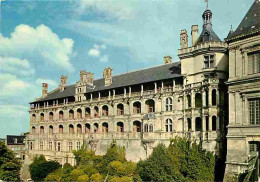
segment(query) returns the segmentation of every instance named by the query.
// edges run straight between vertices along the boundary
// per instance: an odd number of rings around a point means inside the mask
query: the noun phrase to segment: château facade
[[[101,79],[94,79],[93,73],[84,70],[80,71],[79,80],[73,85],[67,85],[67,76],[61,76],[60,87],[48,93],[48,83],[42,83],[42,96],[31,103],[30,116],[31,116],[30,133],[27,137],[28,153],[30,157],[43,153],[47,159],[54,159],[62,163],[68,162],[74,165],[74,159],[72,151],[80,148],[84,142],[98,154],[105,154],[107,148],[114,138],[118,144],[126,148],[126,156],[128,160],[136,161],[146,158],[151,152],[153,147],[160,143],[169,144],[171,138],[178,137],[187,137],[202,144],[203,148],[213,152],[220,158],[223,150],[228,113],[227,112],[227,90],[225,84],[228,78],[228,67],[227,44],[220,40],[212,28],[212,13],[209,9],[203,13],[203,27],[200,37],[197,25],[192,26],[191,32],[192,42],[189,47],[187,30],[182,30],[180,36],[181,47],[178,52],[180,62],[172,62],[171,56],[165,56],[162,65],[113,76],[111,67],[105,68]]]

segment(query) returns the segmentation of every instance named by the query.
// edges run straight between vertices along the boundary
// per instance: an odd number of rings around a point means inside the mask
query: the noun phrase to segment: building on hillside
[[[255,160],[253,168],[251,164],[256,155],[256,152],[260,153],[260,1],[256,0],[236,30],[230,32],[226,40],[229,46],[229,78],[227,83],[229,96],[229,121],[227,139],[227,151],[226,174],[232,174],[237,175],[249,170],[250,166],[252,168],[258,169],[257,175],[259,176],[259,159]]]
[[[186,30],[182,30],[180,35],[181,47],[178,52],[181,62],[173,62],[170,56],[164,56],[164,64],[150,68],[130,72],[118,75],[113,75],[111,67],[105,68],[101,79],[94,79],[93,73],[81,70],[79,81],[72,85],[67,85],[67,76],[61,76],[60,87],[48,93],[48,83],[42,83],[42,96],[31,103],[30,116],[30,132],[27,137],[28,154],[30,158],[38,154],[44,154],[47,159],[54,159],[62,163],[68,162],[74,164],[72,151],[80,148],[84,142],[98,154],[105,154],[107,148],[114,138],[118,144],[126,148],[126,156],[128,160],[137,161],[141,159],[145,159],[159,142],[168,145],[171,139],[177,136],[190,138],[202,143],[203,148],[216,153],[220,158],[225,136],[225,126],[227,122],[226,102],[227,91],[224,83],[228,78],[228,65],[227,44],[221,41],[212,28],[212,13],[209,9],[202,14],[204,23],[201,35],[199,36],[198,25],[192,26],[191,32],[192,44],[188,45],[188,35]]]
[[[6,138],[6,143],[5,143],[8,149],[12,150],[14,153],[16,158],[21,159],[21,161],[25,160],[26,149],[25,142],[25,135],[7,135]]]

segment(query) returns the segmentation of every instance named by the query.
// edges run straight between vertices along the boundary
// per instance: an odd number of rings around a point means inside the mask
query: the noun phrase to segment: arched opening
[[[57,144],[57,151],[61,151],[61,143],[59,141]]]
[[[109,123],[106,122],[102,123],[102,131],[103,133],[107,133],[108,131],[108,124]]]
[[[99,109],[96,105],[94,108],[94,117],[99,117]]]
[[[171,119],[166,119],[166,125],[165,123],[166,132],[172,132],[173,130],[173,123]]]
[[[69,126],[69,133],[74,133],[74,127],[71,123]]]
[[[85,116],[86,118],[90,118],[91,116],[91,110],[88,106],[85,110]]]
[[[60,134],[63,133],[63,125],[59,125],[59,132]]]
[[[32,134],[33,134],[37,133],[35,132],[36,130],[34,125],[32,128]]]
[[[82,133],[82,125],[81,124],[77,124],[77,133]]]
[[[145,124],[144,127],[144,132],[148,132],[149,131],[148,128],[148,124]]]
[[[122,104],[118,104],[117,107],[117,115],[120,116],[124,114],[124,105]]]
[[[188,130],[189,131],[193,130],[192,129],[192,123],[190,118],[187,118]]]
[[[77,118],[80,119],[82,118],[82,111],[79,107],[79,109],[77,109]]]
[[[212,131],[216,131],[217,127],[217,120],[216,116],[212,116]]]
[[[173,104],[172,98],[166,98],[166,103],[165,107],[166,111],[172,111],[173,110],[173,106],[172,102]]]
[[[195,96],[195,107],[198,108],[202,107],[202,95],[200,93],[196,93]]]
[[[195,121],[195,131],[202,131],[202,121],[200,117],[197,117]]]
[[[209,131],[209,117],[207,116],[205,116],[206,122],[206,131]]]
[[[108,116],[108,106],[106,105],[105,104],[102,108],[102,116]]]
[[[91,125],[88,123],[86,123],[85,126],[85,133],[90,133]]]
[[[44,121],[44,114],[42,112],[40,115],[40,121]]]
[[[187,95],[187,107],[190,108],[191,106],[191,96],[189,95]]]
[[[147,112],[150,113],[156,112],[155,111],[155,104],[154,100],[150,99],[145,102],[147,108]]]
[[[62,120],[64,115],[63,111],[59,111],[59,119]]]
[[[32,122],[36,122],[36,115],[34,114],[32,114]]]
[[[124,123],[122,122],[117,122],[117,132],[124,132]]]
[[[217,98],[216,94],[216,90],[214,88],[212,91],[212,105],[215,106],[217,105],[217,101],[215,100],[217,100],[216,96]]]
[[[151,123],[149,126],[149,132],[153,132],[153,125]]]
[[[69,110],[69,119],[74,119],[74,111],[73,110]]]
[[[139,121],[134,121],[133,124],[133,132],[141,132],[141,122]]]
[[[94,123],[94,133],[98,133],[99,126],[98,123]]]
[[[54,115],[53,112],[50,112],[49,115],[49,120],[53,121],[52,120],[54,119]]]
[[[44,134],[44,127],[42,126],[40,126],[40,134]]]
[[[134,102],[133,105],[133,112],[134,114],[138,114],[141,113],[141,103],[139,102]]]
[[[53,134],[53,126],[51,124],[49,127],[49,133],[52,134]]]

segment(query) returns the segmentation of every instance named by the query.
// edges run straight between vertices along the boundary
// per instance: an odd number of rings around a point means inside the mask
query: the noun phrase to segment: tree
[[[56,170],[62,166],[57,162],[55,161],[46,161],[45,157],[42,155],[38,156],[36,156],[31,164],[30,163],[29,169],[31,176],[32,180],[37,181],[43,181],[48,175]]]
[[[0,142],[0,179],[6,181],[20,181],[20,172],[21,164],[19,160],[15,158],[15,156],[13,152],[7,148],[5,144],[2,142]]]

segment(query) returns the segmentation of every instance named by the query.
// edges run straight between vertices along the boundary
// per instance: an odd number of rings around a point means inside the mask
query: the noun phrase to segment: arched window
[[[63,112],[64,111],[59,111],[59,119],[62,120],[64,115]]]
[[[40,121],[44,121],[44,114],[42,112],[40,115]]]
[[[141,132],[141,122],[139,121],[134,121],[133,124],[133,132]]]
[[[147,112],[150,113],[156,112],[155,111],[155,104],[154,100],[150,99],[145,102],[147,108]]]
[[[74,127],[71,123],[69,126],[69,133],[74,133]]]
[[[118,104],[117,107],[117,115],[120,116],[124,114],[124,105],[122,104]]]
[[[85,133],[90,133],[91,125],[88,123],[86,123],[85,126]]]
[[[44,127],[42,126],[40,126],[40,134],[44,134]]]
[[[172,106],[173,101],[172,103],[172,98],[166,98],[166,102],[165,107],[166,111],[172,111],[173,109],[173,104]]]
[[[215,120],[217,120],[216,116],[212,116],[212,131],[216,131],[217,127],[217,121]]]
[[[189,109],[191,106],[191,96],[189,95],[187,95],[187,105]]]
[[[98,123],[94,123],[94,133],[98,133],[99,126]]]
[[[99,117],[99,109],[96,105],[94,108],[94,117]]]
[[[148,128],[148,124],[145,124],[144,127],[144,132],[148,132],[149,131]]]
[[[32,128],[32,134],[33,134],[37,133],[35,132],[36,130],[34,125]]]
[[[74,119],[74,111],[73,110],[69,110],[69,119]]]
[[[149,132],[153,132],[153,125],[151,123],[149,126]]]
[[[77,118],[80,119],[82,118],[82,110],[81,109],[77,109]]]
[[[53,112],[50,112],[49,115],[49,120],[53,121],[52,120],[54,119],[54,115]]]
[[[209,93],[207,89],[205,92],[206,96],[206,106],[210,105],[209,104],[209,100],[208,102],[209,98],[208,100],[209,96]]]
[[[202,107],[202,97],[200,93],[196,93],[195,96],[195,107],[198,108]]]
[[[52,134],[53,134],[53,126],[51,124],[49,127],[49,133]]]
[[[59,141],[57,144],[57,151],[61,151],[61,143]]]
[[[166,119],[166,125],[165,123],[166,132],[173,132],[173,123],[171,119]]]
[[[134,102],[133,105],[133,112],[134,114],[138,114],[141,113],[141,103],[139,102]]]
[[[102,108],[102,116],[108,116],[108,106],[106,105],[105,104]]]
[[[104,122],[103,124],[102,122],[102,131],[103,133],[107,133],[108,131],[108,123]]]
[[[216,96],[217,98],[216,94],[216,90],[214,88],[212,91],[212,105],[215,106],[217,105],[217,102],[215,101],[217,100]]]
[[[206,122],[206,131],[209,131],[209,117],[207,116],[205,116]]]
[[[36,115],[34,114],[32,114],[32,122],[36,122]]]
[[[59,125],[59,133],[63,133],[63,125]]]
[[[192,129],[192,123],[190,118],[187,118],[188,130],[189,131],[193,130]]]
[[[81,124],[77,124],[77,133],[82,133],[82,125]]]
[[[91,110],[88,106],[85,110],[85,116],[86,118],[90,118],[91,116]]]
[[[202,121],[200,117],[197,117],[195,121],[195,131],[202,131]]]
[[[117,122],[117,132],[124,132],[124,123],[122,122]]]

